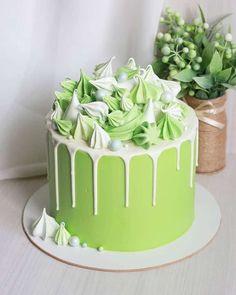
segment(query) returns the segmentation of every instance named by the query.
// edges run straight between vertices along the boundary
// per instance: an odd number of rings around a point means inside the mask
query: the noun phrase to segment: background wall
[[[105,0],[94,1],[90,0],[50,0],[20,0],[0,0],[0,24],[1,28],[0,67],[1,90],[0,109],[1,126],[0,139],[0,179],[5,178],[38,174],[45,172],[46,155],[45,150],[45,131],[44,118],[52,104],[54,90],[59,88],[59,82],[65,77],[78,78],[80,67],[91,73],[94,64],[104,61],[115,54],[117,57],[116,65],[123,63],[132,55],[143,66],[152,62],[153,44],[161,11],[164,6],[169,5],[176,9],[186,17],[190,18],[196,14],[196,4],[191,1],[184,0],[180,1],[174,0],[121,0],[117,1]],[[199,1],[210,20],[220,15],[230,12],[236,12],[235,0],[217,1]],[[228,105],[229,127],[228,152],[236,153],[236,136],[234,135],[236,127],[236,93],[230,92]],[[232,23],[232,32],[236,34],[236,18],[232,17],[227,21]]]

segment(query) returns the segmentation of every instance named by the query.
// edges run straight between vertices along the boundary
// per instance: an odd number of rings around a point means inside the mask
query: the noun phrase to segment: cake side
[[[130,144],[121,151],[115,153],[107,150],[95,150],[88,147],[81,141],[80,143],[66,139],[55,132],[50,126],[50,121],[48,121],[49,135],[49,179],[51,202],[50,211],[58,222],[65,222],[71,234],[79,236],[82,242],[86,242],[88,246],[96,248],[101,246],[105,249],[119,251],[138,251],[158,247],[176,239],[184,233],[191,225],[194,219],[194,180],[196,156],[195,144],[197,133],[197,120],[193,112],[189,109],[189,115],[186,120],[187,128],[181,137],[174,141],[164,141],[158,146],[153,147],[147,151]],[[97,178],[97,185],[93,184],[95,174]],[[54,165],[56,158],[58,165]]]

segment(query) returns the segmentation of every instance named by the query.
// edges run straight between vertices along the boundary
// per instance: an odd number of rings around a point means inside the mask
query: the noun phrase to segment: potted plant
[[[188,104],[194,108],[199,120],[199,165],[197,169],[198,172],[213,172],[222,169],[225,165],[226,127],[226,115],[225,111],[226,95],[227,88],[234,88],[236,84],[236,46],[232,41],[231,28],[224,32],[222,22],[229,14],[220,18],[211,24],[208,23],[200,6],[199,7],[199,17],[188,23],[186,23],[182,17],[171,9],[167,8],[164,15],[160,20],[161,24],[165,25],[166,29],[166,33],[158,32],[155,43],[156,53],[156,58],[153,63],[153,67],[156,74],[162,78],[179,81],[181,85],[181,90],[177,97],[184,99]]]

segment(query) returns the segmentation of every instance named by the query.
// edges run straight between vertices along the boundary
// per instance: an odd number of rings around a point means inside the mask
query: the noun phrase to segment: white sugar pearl
[[[73,247],[78,247],[80,243],[80,241],[78,237],[76,236],[71,236],[69,239],[69,245]]]
[[[117,151],[121,149],[122,147],[122,142],[120,140],[116,139],[117,140],[111,140],[109,143],[108,148],[112,151]]]
[[[125,72],[121,72],[118,77],[118,79],[117,77],[118,82],[123,82],[127,80],[128,78],[127,74]]]
[[[97,101],[102,101],[104,96],[108,95],[106,94],[108,93],[104,90],[100,89],[95,92],[95,96]]]
[[[82,248],[86,248],[87,247],[87,243],[85,242],[84,241],[81,245]]]

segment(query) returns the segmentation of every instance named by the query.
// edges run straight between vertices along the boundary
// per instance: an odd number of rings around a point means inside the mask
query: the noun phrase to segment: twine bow
[[[207,124],[215,127],[219,129],[223,129],[225,125],[225,124],[219,122],[209,117],[209,114],[218,114],[224,111],[225,110],[225,106],[217,107],[215,107],[213,103],[209,101],[204,101],[201,103],[194,109],[197,117],[198,117],[199,121],[201,121]],[[185,99],[184,100],[187,104],[187,102]]]

